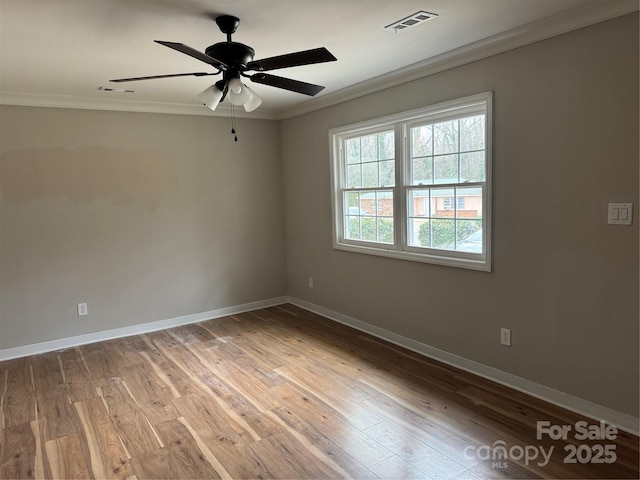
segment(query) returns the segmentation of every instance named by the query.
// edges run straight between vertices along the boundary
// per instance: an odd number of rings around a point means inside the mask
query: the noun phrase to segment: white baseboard
[[[284,296],[234,306],[221,308],[210,311],[130,326],[70,337],[23,346],[0,350],[0,361],[69,348],[81,345],[146,333],[221,317],[286,303],[288,302],[288,297]]]
[[[640,419],[612,409],[554,389],[509,373],[439,349],[331,310],[297,298],[288,298],[290,303],[333,320],[410,350],[506,386],[574,412],[588,417],[598,421],[602,420],[634,435],[638,435]]]

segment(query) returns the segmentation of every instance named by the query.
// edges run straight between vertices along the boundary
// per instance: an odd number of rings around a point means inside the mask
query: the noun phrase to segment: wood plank
[[[90,478],[91,474],[84,460],[84,456],[80,440],[77,434],[72,434],[45,442],[45,451],[52,478],[63,479],[83,479]]]
[[[272,369],[274,369],[287,364],[287,360],[277,353],[274,353],[274,337],[266,335],[258,329],[254,328],[246,331],[227,328],[221,319],[205,321],[201,325],[213,334],[218,342],[236,345],[244,352]]]
[[[331,439],[326,436],[312,425],[306,422],[288,408],[280,407],[268,413],[274,418],[278,418],[280,424],[284,427],[283,438],[280,442],[287,451],[296,453],[296,458],[306,459],[303,463],[307,469],[310,464],[319,470],[316,472],[309,472],[311,477],[316,477],[321,473],[320,477],[337,478],[369,478],[373,476],[371,471]]]
[[[8,367],[9,363],[5,361],[6,362],[0,362],[0,429],[4,428],[4,405],[6,392],[8,372]]]
[[[369,428],[364,432],[374,438],[386,448],[404,461],[435,478],[444,478],[448,475],[458,474],[467,470],[466,466],[443,454],[423,441],[421,437],[408,432],[388,421],[382,423]]]
[[[166,357],[161,351],[153,349],[147,352],[142,352],[141,357],[147,361],[159,379],[163,382],[173,398],[177,398],[183,395],[194,394],[196,391],[187,379],[181,373]]]
[[[57,353],[55,352],[50,352],[39,355],[31,356],[31,362],[33,374],[34,387],[36,390],[43,391],[50,389],[54,389],[59,386],[64,384],[64,378],[60,366]]]
[[[187,421],[183,416],[177,419],[181,423],[182,423],[196,442],[201,451],[209,462],[214,468],[219,476],[223,479],[228,480],[233,480],[233,478],[218,459],[213,453],[191,425]]]
[[[43,439],[40,433],[39,422],[37,421],[32,421],[30,424],[32,432],[34,436],[35,445],[34,468],[34,478],[45,478],[43,451],[44,445]]]
[[[250,412],[257,410],[252,407],[251,399],[244,398],[239,393],[213,374],[210,369],[202,363],[203,358],[193,351],[180,348],[171,348],[171,351],[165,351],[165,355],[186,375],[206,398],[213,401],[227,416],[229,424],[233,428],[251,436],[256,441],[263,437],[256,431],[247,420],[246,409]],[[229,403],[228,399],[239,400],[241,408],[237,409],[238,403],[236,401]]]
[[[121,373],[127,371],[131,368],[135,368],[144,362],[139,353],[150,351],[152,347],[146,343],[142,336],[136,335],[111,340],[104,342],[103,345],[105,352],[112,361],[117,369]]]
[[[428,474],[395,455],[391,456],[393,457],[382,460],[371,467],[371,469],[379,478],[386,479],[421,480],[424,480],[434,478],[429,476]]]
[[[348,454],[363,465],[367,467],[375,464],[394,455],[374,439],[356,428],[350,423],[330,409],[326,408],[323,403],[307,395],[296,386],[287,384],[273,388],[270,393],[281,406],[292,412],[309,425],[313,425],[315,429],[329,439]]]
[[[108,416],[102,400],[98,398],[93,398],[84,401],[75,403],[74,406],[78,414],[84,436],[83,440],[89,453],[89,468],[95,478],[126,479],[131,473],[127,453]]]
[[[281,478],[285,479],[306,478],[314,478],[282,444],[278,439],[278,436],[271,436],[251,444],[250,448],[256,457],[264,467],[265,471],[262,478]],[[322,478],[326,477],[323,473]]]
[[[217,479],[222,478],[200,449],[186,427],[176,419],[156,426],[165,446],[164,448],[145,454],[132,460],[133,467],[139,477],[144,478],[152,478],[175,479],[179,478],[192,479]]]
[[[58,357],[64,378],[64,382],[67,389],[70,401],[73,403],[91,398],[97,397],[96,387],[93,378],[86,365],[83,357],[79,349],[70,349],[58,353]]]
[[[42,437],[44,442],[57,438],[71,434],[76,433],[77,419],[77,415],[70,401],[66,387],[63,384],[52,387],[47,390],[37,390],[37,396],[38,422]]]
[[[23,423],[14,426],[10,426],[2,430],[2,440],[0,454],[0,478],[7,479],[24,479],[35,478],[36,468],[36,439],[32,430],[30,423]]]
[[[183,423],[178,420],[174,420],[157,426],[158,432],[170,454],[172,461],[172,469],[176,474],[175,478],[221,478],[211,463],[209,463],[204,454],[197,445],[197,443]]]
[[[358,429],[363,430],[382,421],[380,417],[369,411],[365,408],[361,408],[357,402],[345,396],[345,390],[349,391],[344,381],[339,384],[332,384],[326,380],[298,367],[293,365],[277,369],[278,373],[285,377],[293,384],[307,392],[309,396],[312,396],[324,403],[325,405],[340,415]],[[362,401],[364,398],[355,393],[353,395]],[[357,410],[358,414],[354,414]]]
[[[5,428],[22,424],[28,423],[36,419],[36,401],[31,369],[30,357],[5,361],[6,374],[5,372],[5,389],[3,405],[2,427]]]
[[[172,402],[173,397],[166,389],[162,379],[157,376],[152,367],[145,362],[133,365],[129,365],[127,369],[122,371],[122,378],[126,383],[136,401],[144,410],[147,416],[154,425],[178,418],[178,415]]]
[[[211,374],[218,379],[216,385],[224,384],[227,390],[233,391],[232,396],[242,398],[257,412],[266,411],[275,405],[263,402],[269,398],[260,395],[273,386],[281,384],[286,381],[275,371],[268,372],[260,365],[249,358],[235,347],[231,348],[223,344],[219,344],[214,347],[206,348],[191,346],[190,351]]]
[[[208,397],[186,396],[176,400],[176,404],[188,423],[221,463],[232,478],[258,478],[266,472],[258,459],[247,446],[260,439],[247,434],[243,429],[231,428],[235,425],[230,422],[224,411],[219,409]],[[240,463],[236,460],[240,458],[244,460]]]
[[[210,331],[199,324],[192,324],[188,325],[180,326],[166,330],[166,333],[174,338],[179,342],[183,344],[200,344],[215,339],[215,336]]]
[[[112,381],[103,383],[100,389],[101,395],[114,428],[128,452],[132,456],[137,456],[163,447],[149,420],[138,405],[121,379],[112,379]]]
[[[89,371],[94,382],[102,378],[119,377],[120,373],[116,367],[113,359],[112,359],[102,343],[97,343],[95,344],[89,344],[78,347],[86,366]]]

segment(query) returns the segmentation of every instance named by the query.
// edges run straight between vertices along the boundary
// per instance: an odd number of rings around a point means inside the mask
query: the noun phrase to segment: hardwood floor
[[[212,478],[386,478],[393,479],[574,478],[638,478],[638,438],[621,431],[608,434],[611,439],[579,440],[580,427],[601,428],[597,422],[405,350],[290,305],[284,305],[162,331],[23,358],[0,363],[0,478],[162,478],[173,479]],[[551,429],[571,427],[566,441],[554,441],[545,433],[537,440],[537,421],[548,421]]]

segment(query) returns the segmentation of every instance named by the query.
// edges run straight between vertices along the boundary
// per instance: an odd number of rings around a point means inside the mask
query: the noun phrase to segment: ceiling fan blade
[[[254,82],[271,86],[295,92],[313,96],[322,91],[325,87],[283,77],[262,73],[257,73],[249,78]]]
[[[203,76],[216,75],[220,72],[213,73],[197,72],[192,73],[169,74],[150,76],[136,77],[116,79],[108,80],[111,82],[119,83],[120,82],[125,82],[143,80],[155,79],[177,77],[190,76],[194,76],[198,77]]]
[[[298,66],[335,61],[337,60],[325,47],[292,53],[253,61],[248,63],[247,70],[267,71],[284,68]]]
[[[181,43],[162,41],[158,40],[154,40],[155,42],[173,49],[197,59],[213,66],[217,68],[225,71],[228,67],[225,63],[207,55],[206,54]]]

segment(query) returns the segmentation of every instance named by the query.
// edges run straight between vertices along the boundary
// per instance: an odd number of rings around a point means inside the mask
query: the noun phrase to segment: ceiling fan
[[[326,87],[262,72],[285,68],[334,61],[338,60],[324,47],[307,50],[256,60],[253,59],[255,53],[254,49],[244,44],[232,41],[231,35],[235,32],[239,24],[239,18],[229,15],[222,15],[214,18],[222,33],[226,34],[227,38],[226,42],[220,42],[207,47],[204,53],[181,43],[154,40],[155,42],[197,59],[214,67],[218,71],[213,73],[200,72],[171,74],[115,79],[110,82],[123,82],[186,76],[205,76],[222,74],[223,78],[198,95],[212,111],[228,94],[230,102],[234,105],[243,105],[247,112],[254,110],[263,102],[251,89],[242,83],[239,77],[245,77],[256,83],[267,85],[311,96],[315,95]],[[248,76],[248,70],[257,72]]]

